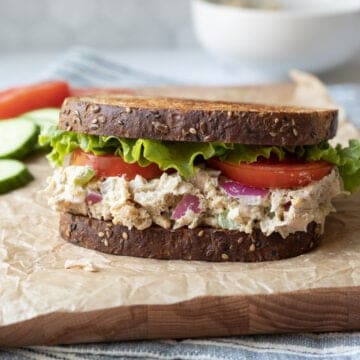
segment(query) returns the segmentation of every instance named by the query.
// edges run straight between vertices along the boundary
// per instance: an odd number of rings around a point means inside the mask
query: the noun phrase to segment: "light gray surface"
[[[145,50],[128,50],[107,52],[103,53],[105,57],[109,57],[120,63],[130,66],[135,69],[159,76],[170,77],[178,83],[199,84],[234,84],[257,83],[287,80],[283,78],[277,78],[271,74],[257,73],[244,68],[228,68],[198,49],[179,49],[175,50],[163,49]],[[17,53],[1,54],[0,59],[0,88],[31,82],[38,79],[38,75],[46,69],[50,63],[58,61],[61,56],[59,52],[30,51]],[[360,55],[351,62],[324,74],[320,74],[320,78],[327,83],[360,83]]]
[[[0,53],[2,54],[6,51],[32,50],[36,49],[61,50],[75,44],[119,50],[125,47],[140,47],[144,48],[161,47],[175,48],[181,46],[192,46],[196,44],[192,29],[188,0],[36,0],[0,0]]]
[[[189,0],[4,0],[0,0],[0,88],[33,81],[36,75],[40,72],[62,52],[74,46],[85,46],[102,49],[104,54],[112,54],[115,61],[131,66],[136,69],[160,76],[171,77],[181,83],[204,84],[242,84],[285,80],[268,73],[255,72],[246,68],[231,68],[222,64],[201,50],[195,38],[191,22]],[[350,63],[319,76],[327,83],[353,82],[360,83],[360,53]]]

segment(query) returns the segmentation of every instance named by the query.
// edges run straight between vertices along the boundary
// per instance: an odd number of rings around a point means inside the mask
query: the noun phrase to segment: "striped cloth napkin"
[[[262,335],[227,338],[173,340],[145,341],[93,344],[85,344],[61,346],[39,346],[10,349],[6,348],[0,349],[0,359],[41,359],[76,360],[91,359],[95,360],[116,359],[152,359],[165,360],[186,359],[190,360],[255,359],[265,360],[306,359],[360,359],[360,332],[346,333],[307,334],[283,335]],[[144,73],[126,65],[120,64],[105,58],[100,54],[90,49],[74,49],[64,55],[48,68],[40,77],[45,78],[64,78],[76,86],[136,86],[149,85],[178,84],[179,82],[161,75]],[[330,91],[336,102],[344,106],[350,118],[360,126],[360,85],[342,84],[330,87]]]

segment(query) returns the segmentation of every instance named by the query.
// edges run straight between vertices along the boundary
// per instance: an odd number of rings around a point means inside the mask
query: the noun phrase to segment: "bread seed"
[[[291,123],[294,127],[295,125],[295,120],[293,119],[291,119]]]
[[[277,118],[276,119],[275,117],[274,122],[276,125],[279,121],[279,119]]]
[[[99,231],[98,236],[102,238],[102,236],[103,238],[105,234],[104,233],[104,232],[100,232]]]
[[[269,133],[271,137],[275,137],[276,135],[276,133],[275,132],[271,132]]]
[[[244,239],[243,238],[239,238],[237,241],[238,244],[241,244],[242,243]]]
[[[230,119],[232,115],[232,113],[233,112],[229,111],[227,113],[227,118]]]
[[[104,244],[107,248],[109,244],[107,239],[104,239]]]
[[[198,133],[197,132],[195,128],[191,127],[189,130],[190,133],[194,135]]]
[[[254,252],[256,248],[254,243],[252,243],[249,248],[250,253],[251,252]]]
[[[125,110],[126,113],[131,113],[131,108],[130,107],[126,107]]]
[[[98,124],[99,120],[96,118],[92,120],[91,123],[94,124]]]
[[[168,125],[164,124],[161,123],[156,121],[157,122],[152,122],[152,126],[154,127],[155,131],[156,131],[162,134],[165,134],[169,132],[169,128]]]
[[[66,131],[71,131],[72,130],[72,126],[67,126]]]
[[[86,112],[95,113],[99,112],[100,110],[100,106],[96,104],[87,104],[86,108],[85,109]]]
[[[80,117],[75,115],[73,115],[72,120],[74,124],[79,123],[81,125],[82,125],[82,121]]]
[[[179,121],[181,119],[181,115],[179,114],[174,113],[172,114],[171,115],[172,119],[176,121]]]
[[[100,110],[100,106],[96,104],[92,104],[90,109],[91,109],[90,111],[95,114],[96,112],[97,114]]]
[[[154,119],[157,119],[161,117],[161,116],[158,111],[151,111],[150,114]]]
[[[80,124],[81,122],[81,120],[79,116],[75,115],[72,116],[72,121],[75,123],[79,122]]]
[[[125,232],[122,233],[122,238],[125,240],[129,239],[128,238],[128,234]]]
[[[97,130],[99,127],[100,126],[96,123],[92,124],[90,126],[91,131],[92,130]]]
[[[207,126],[206,122],[201,122],[200,125],[200,129],[202,133],[205,133],[207,130]]]
[[[96,120],[102,124],[105,123],[106,119],[105,115],[101,114],[97,116],[96,119]]]
[[[221,254],[221,256],[222,260],[226,260],[225,261],[229,259],[229,256],[226,254],[225,253]]]
[[[197,235],[200,237],[202,237],[204,234],[204,230],[200,230]]]
[[[297,129],[293,128],[293,133],[296,138],[298,136],[298,132]]]

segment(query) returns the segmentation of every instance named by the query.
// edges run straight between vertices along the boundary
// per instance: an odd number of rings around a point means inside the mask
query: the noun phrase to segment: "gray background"
[[[65,49],[74,44],[119,50],[125,48],[148,48],[161,47],[172,48],[197,46],[191,25],[191,18],[188,0],[0,0],[0,52],[42,49],[51,50]]]
[[[259,76],[255,77],[239,66],[236,70],[237,75],[232,76],[232,71],[219,64],[200,47],[194,35],[190,10],[190,0],[0,0],[0,88],[36,80],[39,73],[71,47],[82,46],[105,50],[104,55],[109,51],[115,53],[117,61],[144,71],[183,79],[189,83],[220,83],[224,84],[237,83],[267,82],[267,79]],[[360,84],[360,53],[346,64],[325,73],[318,74],[322,80],[328,83],[354,82]],[[284,81],[280,78],[270,81]]]

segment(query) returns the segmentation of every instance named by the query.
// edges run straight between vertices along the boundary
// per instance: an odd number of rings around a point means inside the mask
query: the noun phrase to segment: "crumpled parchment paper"
[[[41,192],[45,185],[45,179],[53,171],[42,156],[29,160],[29,166],[36,179],[29,186],[0,197],[0,326],[11,324],[52,312],[81,312],[125,305],[148,304],[169,304],[191,299],[199,296],[282,293],[297,290],[329,287],[360,286],[360,192],[348,198],[336,200],[337,213],[330,216],[326,225],[326,230],[321,246],[310,253],[292,259],[262,263],[215,263],[153,260],[107,255],[68,244],[58,236],[58,215],[48,207],[46,198]],[[279,102],[297,105],[334,106],[323,85],[311,75],[295,72],[291,75],[296,83],[296,87],[286,86],[286,92],[283,87],[217,89],[217,98],[271,102]],[[342,110],[338,141],[343,141],[350,137],[360,137],[354,126],[346,121]],[[181,89],[178,93],[192,94],[196,97],[204,97],[204,92],[199,89]]]

